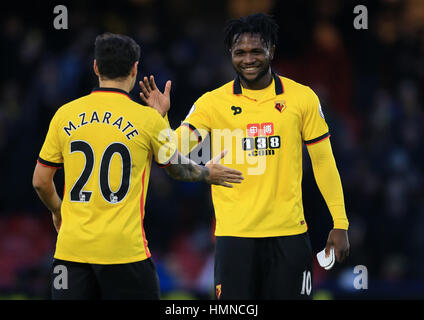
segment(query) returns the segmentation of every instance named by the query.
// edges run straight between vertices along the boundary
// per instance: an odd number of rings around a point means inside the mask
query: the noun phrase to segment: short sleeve
[[[173,159],[177,154],[177,145],[175,140],[175,136],[168,124],[166,120],[162,118],[158,113],[156,119],[156,120],[151,132],[150,131],[151,144],[155,160],[159,166],[163,167],[169,165]]]
[[[210,131],[211,126],[210,119],[209,110],[210,112],[209,103],[209,96],[210,95],[206,94],[202,96],[194,103],[185,119],[182,124],[183,125],[190,127],[191,130],[195,131],[198,136],[200,140],[203,140]]]
[[[49,126],[48,132],[38,157],[38,162],[43,165],[46,166],[60,168],[63,166],[63,157],[59,134],[58,125],[59,118],[57,112],[52,119]]]
[[[187,154],[192,151],[195,147],[203,141],[210,132],[212,127],[210,119],[209,111],[210,111],[209,105],[210,103],[208,94],[204,94],[195,102],[189,111],[186,117],[183,121],[181,125],[176,131],[177,137],[179,144],[179,149],[183,154]]]
[[[319,142],[329,137],[330,136],[329,129],[324,116],[320,102],[316,94],[308,87],[305,97],[304,104],[303,114],[302,133],[302,138],[306,145],[311,145]]]

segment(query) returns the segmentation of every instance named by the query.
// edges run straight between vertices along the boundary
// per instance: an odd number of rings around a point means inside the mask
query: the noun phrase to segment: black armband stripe
[[[55,163],[48,161],[45,160],[39,157],[38,157],[37,161],[42,165],[44,166],[56,168],[61,168],[63,167],[63,163]]]
[[[315,144],[325,139],[330,137],[330,133],[328,132],[314,139],[310,140],[306,140],[304,141],[305,145],[310,145]]]
[[[187,127],[193,132],[196,134],[198,141],[198,143],[201,143],[202,141],[202,137],[201,135],[196,128],[192,125],[188,123],[185,122],[180,125],[183,126]]]

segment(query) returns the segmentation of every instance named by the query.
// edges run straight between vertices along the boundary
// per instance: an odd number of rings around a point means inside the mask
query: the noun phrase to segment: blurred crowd
[[[1,10],[0,136],[1,172],[0,201],[0,298],[48,298],[50,265],[54,251],[56,235],[48,212],[36,196],[31,184],[33,169],[51,118],[59,106],[88,93],[97,85],[92,69],[95,36],[106,31],[128,34],[141,45],[139,78],[152,73],[161,89],[169,78],[172,82],[170,124],[176,128],[185,117],[194,101],[204,93],[234,79],[230,58],[223,45],[223,30],[227,19],[261,11],[272,14],[280,25],[280,35],[273,68],[277,73],[309,86],[318,94],[330,130],[333,149],[342,180],[350,229],[351,254],[347,261],[328,272],[316,267],[314,281],[317,297],[336,298],[424,297],[424,219],[423,150],[419,143],[423,136],[424,102],[424,0],[380,0],[361,3],[368,9],[368,29],[358,31],[353,25],[355,1],[322,0],[274,1],[233,0],[223,1],[175,1],[132,0],[119,2],[105,1],[101,3],[80,1],[60,2],[68,8],[69,26],[68,30],[55,30],[53,24],[55,3],[50,1],[33,8],[8,7]],[[163,170],[153,165],[147,198],[145,227],[150,249],[158,269],[163,298],[210,299],[213,292],[214,217],[209,187],[203,184],[180,183],[170,179]],[[331,226],[331,217],[315,183],[309,159],[305,148],[303,192],[304,207],[314,254],[323,248]],[[367,292],[352,289],[353,268],[357,264],[368,268],[369,286]],[[56,180],[58,192],[63,192],[63,172],[58,171]],[[135,101],[140,101],[137,87],[130,93]]]

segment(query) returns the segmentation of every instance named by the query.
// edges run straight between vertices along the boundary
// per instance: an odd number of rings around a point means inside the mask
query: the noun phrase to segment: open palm
[[[141,89],[140,96],[141,100],[147,105],[155,109],[163,116],[167,113],[170,108],[170,98],[171,82],[169,79],[166,83],[165,88],[163,94],[157,87],[153,75],[151,75],[149,80],[146,76],[139,83]]]

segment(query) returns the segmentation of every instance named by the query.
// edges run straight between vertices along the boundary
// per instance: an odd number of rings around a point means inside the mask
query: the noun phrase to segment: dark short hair
[[[244,33],[259,34],[260,36],[267,46],[272,46],[277,44],[278,38],[278,34],[279,26],[275,21],[272,16],[262,13],[256,13],[246,17],[242,17],[238,19],[233,19],[228,22],[225,29],[225,35],[224,42],[227,49],[231,49],[235,41]]]
[[[96,37],[95,44],[95,57],[100,75],[110,79],[120,78],[128,76],[135,62],[139,60],[140,56],[140,46],[131,38],[127,36],[118,34],[114,34],[107,32]]]

